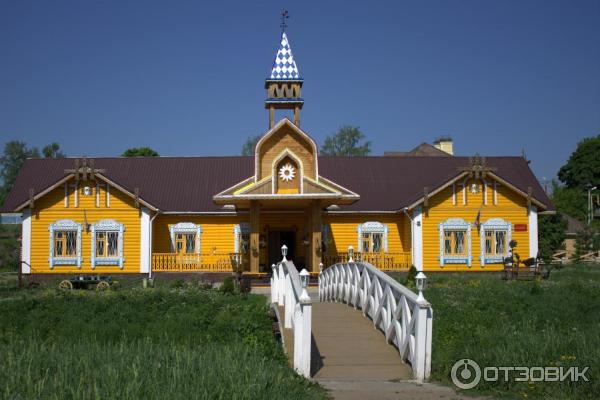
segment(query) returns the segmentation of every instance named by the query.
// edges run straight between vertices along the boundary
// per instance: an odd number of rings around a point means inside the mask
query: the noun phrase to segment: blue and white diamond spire
[[[275,58],[270,76],[268,79],[273,80],[301,80],[300,76],[286,33],[283,31],[281,38],[280,45]]]

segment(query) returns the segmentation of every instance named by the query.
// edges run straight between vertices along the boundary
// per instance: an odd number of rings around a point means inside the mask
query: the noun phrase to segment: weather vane
[[[289,15],[288,11],[284,9],[281,14],[281,24],[282,32],[285,32],[285,30],[287,26],[286,21],[289,17]]]

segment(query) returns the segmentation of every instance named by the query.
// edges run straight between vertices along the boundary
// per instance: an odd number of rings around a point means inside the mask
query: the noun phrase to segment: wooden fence
[[[238,254],[236,253],[178,254],[174,253],[152,253],[152,271],[157,272],[185,272],[190,271],[225,272],[233,272]]]

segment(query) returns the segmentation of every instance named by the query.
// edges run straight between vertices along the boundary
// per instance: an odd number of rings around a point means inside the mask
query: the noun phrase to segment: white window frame
[[[116,221],[108,219],[98,221],[97,223],[91,225],[91,267],[93,270],[97,266],[101,266],[118,265],[120,269],[123,269],[125,259],[123,252],[124,231],[125,231],[124,225]],[[96,257],[96,233],[99,232],[118,232],[118,255],[115,257]],[[108,246],[108,240],[105,245]]]
[[[471,224],[463,219],[461,218],[450,218],[438,225],[439,235],[439,256],[440,266],[442,267],[447,264],[465,264],[470,267],[472,263],[471,246]],[[456,230],[465,230],[467,234],[466,241],[467,248],[466,251],[466,256],[460,255],[461,256],[445,255],[444,252],[444,247],[445,231],[454,231]]]
[[[509,244],[512,239],[512,225],[511,223],[500,218],[492,218],[481,224],[480,229],[480,261],[482,267],[487,264],[502,263],[504,258],[508,256],[509,248]],[[485,231],[496,231],[498,230],[504,230],[507,232],[505,253],[504,255],[490,256],[485,256]]]
[[[61,219],[49,225],[49,266],[52,270],[54,266],[69,265],[75,265],[80,269],[83,261],[81,249],[82,233],[82,225],[72,220],[66,219]],[[54,257],[54,250],[55,245],[54,238],[54,233],[57,231],[75,231],[77,240],[76,247],[77,254],[73,257]]]
[[[388,251],[388,228],[387,224],[384,224],[377,221],[369,221],[364,223],[357,226],[358,240],[358,244],[357,246],[358,252],[362,252],[362,233],[378,233],[382,234],[383,238],[383,250],[386,254]]]
[[[250,224],[247,222],[243,222],[235,225],[233,230],[234,236],[234,252],[237,253],[241,253],[242,247],[241,238],[243,233],[244,234],[250,234]],[[249,247],[249,242],[248,244],[248,249]]]
[[[170,231],[171,247],[173,253],[177,252],[176,251],[175,244],[175,235],[180,233],[185,234],[189,234],[191,233],[196,235],[195,240],[195,254],[200,254],[201,244],[201,238],[202,230],[201,226],[190,222],[181,222],[174,225],[170,226],[169,231]]]

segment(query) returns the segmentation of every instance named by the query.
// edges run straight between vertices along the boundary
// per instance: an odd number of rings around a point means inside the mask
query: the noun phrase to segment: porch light
[[[354,250],[353,246],[350,245],[348,248],[348,255],[349,259],[348,262],[354,262],[353,258],[354,254]]]
[[[305,288],[308,286],[310,276],[306,269],[301,269],[303,270],[299,273],[301,281],[302,287]]]
[[[421,271],[416,275],[415,280],[416,285],[417,289],[419,292],[418,296],[417,301],[423,301],[425,300],[423,296],[422,291],[425,290],[426,286],[426,282],[427,278],[425,274]]]
[[[281,247],[281,251],[282,257],[283,255],[282,261],[287,261],[286,257],[288,253],[288,248],[285,244]]]

